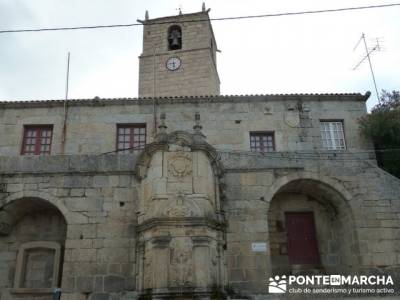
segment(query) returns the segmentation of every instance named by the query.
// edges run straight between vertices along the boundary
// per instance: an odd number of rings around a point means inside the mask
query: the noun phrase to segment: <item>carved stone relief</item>
[[[170,175],[179,179],[192,174],[192,160],[190,156],[190,153],[189,155],[184,153],[185,152],[178,152],[169,158],[168,171]]]
[[[192,246],[188,239],[176,238],[172,244],[172,247],[170,251],[170,285],[176,287],[182,287],[189,286],[193,285],[193,269]]]

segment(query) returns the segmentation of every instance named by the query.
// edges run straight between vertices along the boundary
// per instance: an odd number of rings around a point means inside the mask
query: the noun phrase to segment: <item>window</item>
[[[22,244],[19,249],[17,257],[16,269],[14,281],[14,292],[23,293],[50,292],[59,285],[59,281],[61,257],[61,247],[57,242],[41,241],[35,241]]]
[[[322,139],[322,143],[323,149],[328,150],[345,150],[346,146],[345,141],[343,129],[343,121],[320,121],[321,135]]]
[[[181,27],[177,25],[172,25],[174,26],[169,27],[168,32],[168,50],[178,50],[182,48],[182,32]]]
[[[252,132],[254,133],[250,133],[250,148],[252,152],[270,152],[275,151],[274,133],[272,132]]]
[[[53,126],[51,125],[47,125],[33,126],[29,125],[24,127],[24,132],[22,149],[21,153],[24,155],[49,155],[51,150],[51,146]]]
[[[146,142],[146,124],[118,124],[117,127],[117,149],[123,153],[136,152],[141,150],[145,148]]]

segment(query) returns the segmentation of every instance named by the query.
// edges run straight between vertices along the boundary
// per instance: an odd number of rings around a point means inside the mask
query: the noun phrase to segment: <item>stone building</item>
[[[62,288],[61,299],[221,299],[268,298],[268,276],[287,274],[390,274],[397,284],[400,262],[400,181],[377,167],[370,143],[361,138],[356,120],[367,113],[365,103],[370,94],[310,94],[219,96],[219,81],[216,65],[217,48],[207,10],[201,12],[156,19],[146,18],[143,22],[143,52],[140,59],[139,99],[89,99],[0,102],[0,299],[51,299],[54,288]]]

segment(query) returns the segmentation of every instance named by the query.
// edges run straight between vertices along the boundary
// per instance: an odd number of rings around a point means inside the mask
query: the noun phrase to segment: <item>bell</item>
[[[176,37],[174,37],[171,41],[170,45],[172,46],[170,47],[175,49],[179,47],[180,46],[179,39]]]
[[[169,36],[169,45],[171,50],[181,49],[181,44],[180,37],[181,39],[181,34],[179,30],[172,30]]]

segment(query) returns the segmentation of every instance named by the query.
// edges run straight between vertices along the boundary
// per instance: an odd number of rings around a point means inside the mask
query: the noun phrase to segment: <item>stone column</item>
[[[143,242],[142,241],[139,245],[138,243],[137,252],[137,260],[136,258],[137,263],[136,268],[137,268],[136,277],[136,289],[140,291],[144,289],[144,282],[143,284],[144,277],[143,279],[144,273],[144,260],[145,258],[144,253],[145,247]]]
[[[169,255],[169,245],[171,240],[171,236],[161,236],[155,238],[152,240],[153,246],[153,254],[154,262],[152,270],[153,274],[153,288],[157,289],[162,288],[168,288],[168,277]]]

